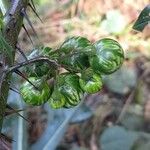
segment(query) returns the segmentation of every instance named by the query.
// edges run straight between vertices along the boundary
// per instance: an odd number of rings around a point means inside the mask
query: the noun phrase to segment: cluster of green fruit
[[[31,82],[35,84],[36,88],[32,85],[26,81],[22,85],[20,89],[23,98],[26,103],[33,105],[40,105],[48,101],[52,108],[70,108],[75,106],[79,104],[83,95],[85,92],[91,94],[95,93],[101,90],[102,86],[102,82],[101,75],[105,75],[110,74],[114,72],[119,69],[123,62],[124,58],[124,53],[122,48],[118,42],[112,39],[106,38],[100,40],[94,43],[92,43],[84,37],[71,37],[65,41],[57,50],[53,50],[47,47],[40,49],[36,49],[32,51],[28,57],[29,59],[33,58],[37,56],[43,56],[47,57],[52,60],[54,60],[63,67],[67,71],[64,73],[59,73],[58,69],[51,67],[45,62],[38,62],[32,65],[25,68],[26,72],[28,75]],[[46,80],[53,79],[53,84],[49,85]]]

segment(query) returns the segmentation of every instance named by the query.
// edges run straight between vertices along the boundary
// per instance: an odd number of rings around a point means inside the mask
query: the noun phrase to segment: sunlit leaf
[[[150,18],[150,5],[149,5],[145,7],[140,14],[133,27],[133,29],[134,29],[138,31],[144,31],[142,30],[146,27],[145,26],[149,24]]]

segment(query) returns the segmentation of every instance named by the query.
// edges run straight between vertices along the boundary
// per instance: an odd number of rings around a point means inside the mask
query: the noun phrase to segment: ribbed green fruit
[[[62,96],[64,95],[59,92],[61,91],[59,91],[56,89],[55,89],[52,94],[49,100],[48,101],[51,107],[55,109],[58,109],[63,107],[65,103],[65,99],[66,100],[64,96]]]
[[[100,40],[95,43],[94,44],[94,45],[96,49],[96,55],[90,58],[90,64],[92,68],[96,73],[103,74],[110,74],[114,72],[121,67],[122,64],[124,59],[124,53],[122,48],[118,42],[112,39],[106,38]]]
[[[35,89],[35,87],[28,82],[26,81],[21,85],[20,92],[24,101],[28,104],[33,105],[39,105],[43,104],[48,101],[48,100],[50,96],[52,91],[48,84],[47,83],[47,82],[40,79],[38,78],[32,77],[28,79],[39,89]]]
[[[81,78],[79,80],[80,85],[83,91],[87,93],[92,94],[98,92],[102,89],[102,81],[101,76],[95,73],[94,73],[92,69],[88,69],[86,70],[81,74]]]
[[[54,73],[52,73],[54,70],[49,65],[47,62],[37,62],[29,66],[26,66],[24,70],[25,70],[25,71],[28,75],[30,77],[39,77],[46,76],[50,76]],[[50,57],[50,53],[52,50],[52,49],[48,47],[43,47],[45,48],[33,49],[32,51],[28,56],[27,58],[30,59],[37,58],[35,57],[43,56]]]
[[[68,73],[64,73],[57,76],[56,83],[54,88],[54,92],[52,94],[51,99],[50,97],[49,102],[52,108],[62,108],[60,107],[70,108],[75,106],[79,104],[83,95],[83,92],[80,87],[79,82],[79,77],[75,74]]]
[[[64,68],[68,69],[66,70],[72,71],[72,70],[76,72],[80,72],[84,69],[88,68],[90,66],[89,61],[89,57],[90,57],[96,54],[96,50],[89,40],[83,37],[77,36],[78,37],[73,37],[69,38],[65,41],[64,42],[60,47],[60,57],[62,57],[62,59],[57,60],[62,64],[68,66]]]

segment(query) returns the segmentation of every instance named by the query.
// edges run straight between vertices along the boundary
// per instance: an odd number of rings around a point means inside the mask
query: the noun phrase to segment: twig
[[[51,60],[47,57],[39,56],[41,57],[36,57],[27,61],[22,62],[17,64],[16,65],[11,67],[7,69],[6,70],[7,73],[13,72],[18,69],[24,66],[25,66],[38,62],[43,62],[43,61],[48,63],[50,66],[59,67],[61,66],[56,62],[57,61]]]
[[[126,101],[126,102],[121,112],[121,113],[118,118],[116,122],[116,124],[119,123],[124,116],[126,112],[128,107],[132,101],[133,98],[135,93],[135,90],[133,90]]]

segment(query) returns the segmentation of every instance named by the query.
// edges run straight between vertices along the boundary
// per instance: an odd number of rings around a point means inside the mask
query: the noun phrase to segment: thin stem
[[[49,65],[58,68],[56,67],[60,67],[60,66],[56,61],[52,60],[51,61],[48,57],[44,57],[42,56],[40,57],[36,57],[27,61],[22,62],[17,64],[16,65],[11,67],[7,69],[6,70],[7,73],[13,72],[17,69],[21,68],[21,67],[25,66],[38,62],[43,62],[44,61],[48,63]]]

